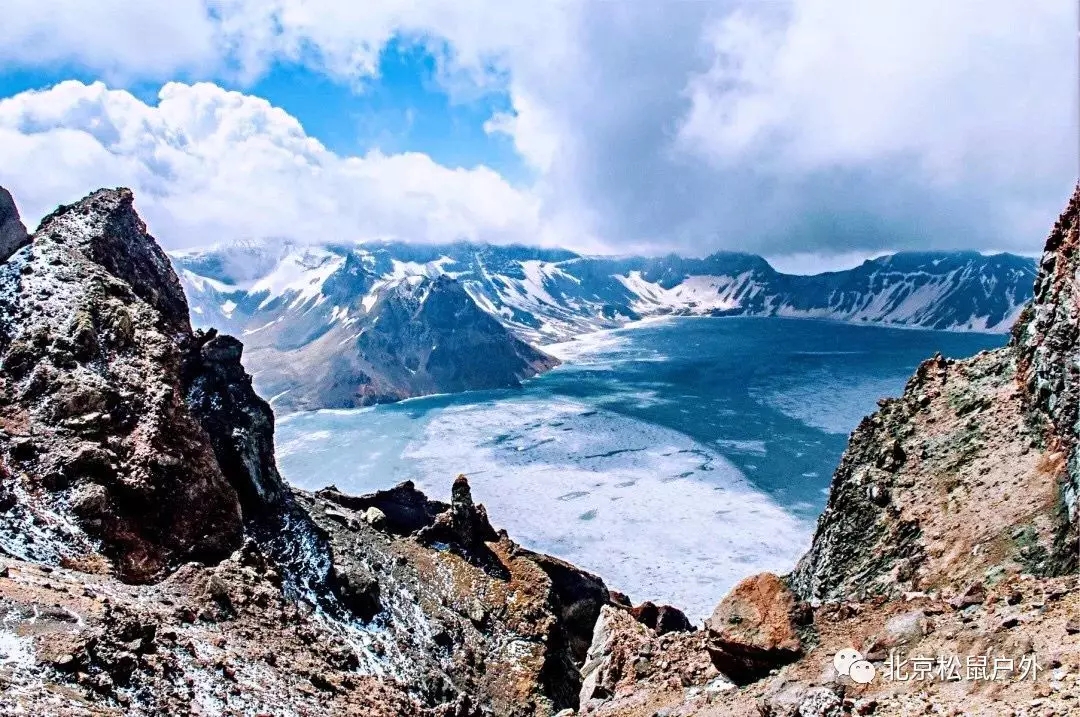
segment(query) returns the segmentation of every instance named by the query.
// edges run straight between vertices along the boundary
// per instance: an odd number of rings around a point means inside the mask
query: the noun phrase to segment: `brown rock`
[[[18,418],[24,442],[0,445],[0,464],[21,466],[13,480],[23,483],[0,531],[0,544],[43,564],[104,565],[132,583],[159,580],[182,560],[212,561],[222,558],[239,544],[242,529],[240,507],[231,473],[222,470],[205,429],[189,409],[182,386],[185,350],[192,337],[186,300],[170,262],[135,212],[129,189],[99,190],[74,205],[61,207],[42,221],[29,250],[0,264],[0,359],[6,376],[0,391],[0,415]],[[40,520],[41,505],[56,502],[71,504],[77,514],[77,531],[61,520]]]
[[[770,573],[764,573],[742,580],[720,603],[706,622],[708,634],[708,648],[716,668],[740,685],[751,682],[767,674],[770,670],[792,661],[802,654],[802,645],[796,630],[794,615],[799,611],[799,605],[793,593],[779,577]]]
[[[956,609],[963,609],[973,605],[982,604],[986,598],[986,593],[985,588],[981,582],[975,582],[970,585],[962,594],[949,601],[950,605]]]
[[[650,601],[646,601],[640,605],[629,610],[634,619],[652,629],[659,635],[675,632],[691,632],[695,629],[683,612],[677,608],[667,605],[657,605]]]

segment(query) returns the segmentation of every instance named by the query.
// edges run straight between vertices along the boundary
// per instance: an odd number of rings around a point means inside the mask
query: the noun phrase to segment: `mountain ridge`
[[[204,279],[211,279],[218,295],[274,293],[272,282],[258,282],[283,262],[299,263],[297,257],[320,255],[322,261],[307,268],[313,270],[350,257],[360,261],[378,282],[412,275],[448,274],[466,282],[478,304],[528,340],[541,345],[599,328],[612,328],[643,314],[720,311],[745,315],[789,315],[816,309],[820,318],[867,321],[949,330],[973,330],[1006,333],[1030,293],[1027,280],[1034,281],[1036,260],[1009,253],[982,254],[974,251],[909,251],[867,259],[853,268],[808,274],[789,274],[776,270],[763,256],[733,251],[716,252],[704,258],[576,255],[573,251],[516,245],[504,246],[464,242],[442,245],[415,245],[392,242],[304,244],[245,242],[172,252],[171,257],[196,299],[205,292]],[[655,301],[659,290],[670,290],[695,277],[736,277],[748,273],[802,290],[820,284],[837,291],[836,280],[886,270],[904,274],[943,275],[936,267],[944,262],[951,271],[964,269],[991,272],[979,278],[1005,282],[1002,306],[967,305],[968,315],[945,316],[903,315],[852,316],[853,305],[842,301],[808,306],[729,301],[747,297],[729,293],[727,301],[701,307],[690,305],[703,297],[688,287],[682,306]],[[548,303],[549,314],[538,310],[532,320],[515,317],[514,310],[524,311],[527,301],[512,301],[505,288],[511,283],[530,279],[540,279],[531,303]],[[571,302],[582,298],[565,293],[579,321],[558,322],[568,305],[544,294],[546,289],[567,290],[566,282],[591,282],[588,307],[574,307]],[[224,266],[238,254],[264,270],[237,278]],[[651,295],[626,286],[634,273],[650,287]],[[645,312],[635,311],[633,303],[653,300]],[[622,295],[609,297],[608,315],[604,315],[604,292]],[[996,287],[987,287],[983,299],[990,298]],[[547,332],[538,329],[545,321],[553,325]],[[601,309],[596,316],[586,315],[586,309]],[[311,275],[307,284],[318,283],[319,275]]]
[[[921,328],[1005,332],[1031,296],[1036,262],[1012,254],[982,255],[975,252],[911,252],[870,259],[851,269],[804,276],[779,273],[760,255],[719,251],[703,259],[581,256],[567,250],[463,243],[435,246],[390,243],[302,245],[279,240],[262,245],[246,242],[214,249],[174,252],[171,256],[192,305],[193,322],[198,326],[217,326],[243,337],[248,348],[247,363],[259,387],[279,410],[365,405],[432,393],[510,386],[557,364],[532,347],[570,340],[581,334],[618,327],[651,316],[771,316],[839,320],[856,323]],[[432,345],[459,345],[454,361],[458,374],[474,376],[469,380],[423,380],[413,375],[422,357],[415,351],[406,364],[386,355],[375,356],[364,346],[383,306],[381,297],[414,283],[438,280],[445,291],[458,293],[478,326],[481,313],[493,318],[483,333],[497,349],[489,357],[467,349],[446,329]],[[434,335],[428,327],[399,322],[401,345],[418,332]]]

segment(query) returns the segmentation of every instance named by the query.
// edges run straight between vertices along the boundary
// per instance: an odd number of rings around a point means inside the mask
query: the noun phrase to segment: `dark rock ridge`
[[[417,277],[384,288],[362,316],[317,329],[320,333],[309,341],[273,340],[271,329],[255,336],[250,362],[257,369],[260,388],[274,397],[277,410],[364,406],[428,394],[511,387],[558,364],[557,360],[517,338],[493,317],[479,308],[457,280],[442,275],[433,279]],[[359,304],[363,297],[346,297]]]

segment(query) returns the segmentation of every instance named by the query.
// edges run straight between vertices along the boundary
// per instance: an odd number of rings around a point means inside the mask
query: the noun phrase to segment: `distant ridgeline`
[[[721,252],[703,259],[583,257],[566,250],[467,244],[427,246],[396,243],[299,245],[286,242],[236,244],[171,254],[191,304],[194,324],[218,327],[242,336],[248,351],[245,357],[261,391],[280,409],[362,405],[445,391],[506,386],[551,367],[558,362],[528,345],[543,345],[653,315],[734,315],[800,317],[946,330],[1007,332],[1031,297],[1036,268],[1035,260],[1008,254],[986,256],[973,252],[902,253],[870,260],[853,269],[807,276],[780,274],[758,255]],[[433,296],[442,308],[425,308]]]

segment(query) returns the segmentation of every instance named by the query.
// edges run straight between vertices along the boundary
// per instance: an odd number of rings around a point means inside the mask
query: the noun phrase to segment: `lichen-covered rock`
[[[1013,345],[1020,354],[1019,379],[1027,390],[1029,407],[1048,424],[1047,442],[1067,454],[1067,461],[1059,477],[1061,514],[1053,558],[1054,569],[1060,572],[1076,572],[1080,558],[1080,509],[1080,456],[1077,449],[1077,435],[1080,430],[1080,291],[1078,275],[1080,268],[1080,184],[1078,184],[1067,206],[1050,233],[1040,263],[1032,303],[1013,330]]]

